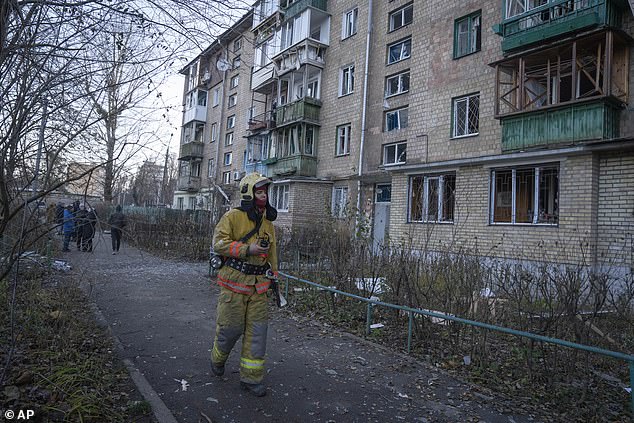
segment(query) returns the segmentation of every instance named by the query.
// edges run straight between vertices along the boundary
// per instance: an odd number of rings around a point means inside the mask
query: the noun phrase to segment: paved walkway
[[[110,253],[110,238],[108,234],[99,237],[93,254],[74,251],[63,256],[68,260],[120,344],[122,358],[138,370],[135,378],[145,395],[155,398],[153,409],[157,411],[161,422],[425,422],[523,422],[544,420],[523,415],[508,400],[492,396],[453,379],[440,371],[395,352],[325,326],[293,315],[288,311],[273,311],[269,328],[266,383],[268,387],[267,397],[255,398],[240,390],[238,369],[239,345],[232,351],[224,378],[216,378],[211,375],[209,365],[210,348],[214,328],[215,304],[219,288],[207,278],[207,263],[189,263],[164,260],[125,245],[117,256]]]

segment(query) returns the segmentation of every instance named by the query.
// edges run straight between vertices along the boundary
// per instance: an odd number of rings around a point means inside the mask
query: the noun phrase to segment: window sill
[[[404,165],[407,163],[405,162],[399,162],[395,163],[383,163],[383,167],[386,168],[394,167]]]
[[[353,33],[341,39],[342,42],[349,39],[353,37],[358,33],[356,32]]]
[[[454,53],[453,60],[456,60],[473,55],[481,51],[482,50],[475,50],[475,51],[463,54],[464,55],[460,55],[456,56]]]
[[[388,99],[396,97],[400,95],[406,94],[410,92],[409,91],[408,89],[407,91],[405,91],[388,95],[385,96],[385,99]]]
[[[458,140],[466,138],[470,138],[479,136],[479,131],[478,133],[462,135],[458,136],[453,136],[449,139],[455,140]]]
[[[455,223],[452,221],[409,221],[406,223],[411,224],[429,224],[448,225],[452,225]]]
[[[558,228],[558,223],[522,223],[500,222],[492,222],[488,224],[490,225],[488,226],[497,226],[530,227],[549,227]]]
[[[391,34],[400,30],[401,29],[409,27],[413,23],[409,23],[404,25],[403,25],[397,28],[390,30],[387,31],[387,34]]]
[[[355,91],[351,91],[351,92],[343,94],[339,94],[338,97],[339,98],[341,98],[349,96],[355,93],[353,92]]]
[[[386,65],[387,66],[393,65],[404,61],[410,59],[411,55],[410,57],[405,58],[397,60],[398,61],[391,62],[387,62]]]
[[[335,154],[335,158],[345,157],[350,156],[350,153],[346,153],[342,154]]]

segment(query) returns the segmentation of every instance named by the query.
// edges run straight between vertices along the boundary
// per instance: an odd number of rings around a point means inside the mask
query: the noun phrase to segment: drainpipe
[[[224,122],[224,99],[225,89],[227,82],[227,75],[228,71],[226,69],[223,73],[223,79],[221,87],[221,91],[219,96],[220,116],[218,123],[218,138],[216,141],[215,163],[216,165],[213,171],[213,182],[215,187],[219,188],[217,181],[218,169],[220,165],[219,158],[219,153],[221,141],[224,145],[224,141],[220,135],[222,132],[223,134],[222,128],[225,127]],[[221,190],[220,191],[229,204],[228,196]],[[226,50],[227,56],[227,62],[228,60],[228,45]]]
[[[365,64],[364,75],[362,111],[361,126],[361,134],[359,154],[357,192],[357,212],[355,226],[358,227],[361,210],[361,179],[363,171],[363,158],[366,130],[366,118],[368,90],[369,59],[371,43],[373,4],[372,0],[368,0],[368,23],[366,41]]]

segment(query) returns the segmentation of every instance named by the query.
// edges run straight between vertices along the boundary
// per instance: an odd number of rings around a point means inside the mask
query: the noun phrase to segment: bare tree
[[[50,193],[64,186],[69,180],[63,169],[65,163],[81,160],[96,164],[72,179],[77,180],[101,167],[106,168],[105,198],[110,202],[115,181],[135,155],[151,140],[160,141],[156,133],[147,130],[155,110],[168,107],[161,102],[161,74],[172,67],[182,65],[212,41],[213,37],[230,25],[230,15],[246,11],[248,4],[238,2],[227,7],[224,1],[182,0],[120,0],[112,3],[95,0],[45,0],[34,2],[18,0],[3,0],[0,5],[0,280],[4,279],[15,269],[10,286],[11,338],[6,364],[0,376],[0,385],[10,364],[15,339],[14,300],[19,280],[14,266],[25,249],[35,247],[49,229],[39,217],[37,205]]]

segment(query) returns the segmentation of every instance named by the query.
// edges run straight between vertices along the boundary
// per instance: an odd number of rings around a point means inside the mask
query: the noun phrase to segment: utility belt
[[[269,268],[269,264],[261,265],[254,265],[238,259],[234,258],[228,258],[224,264],[243,273],[247,275],[264,275]]]

